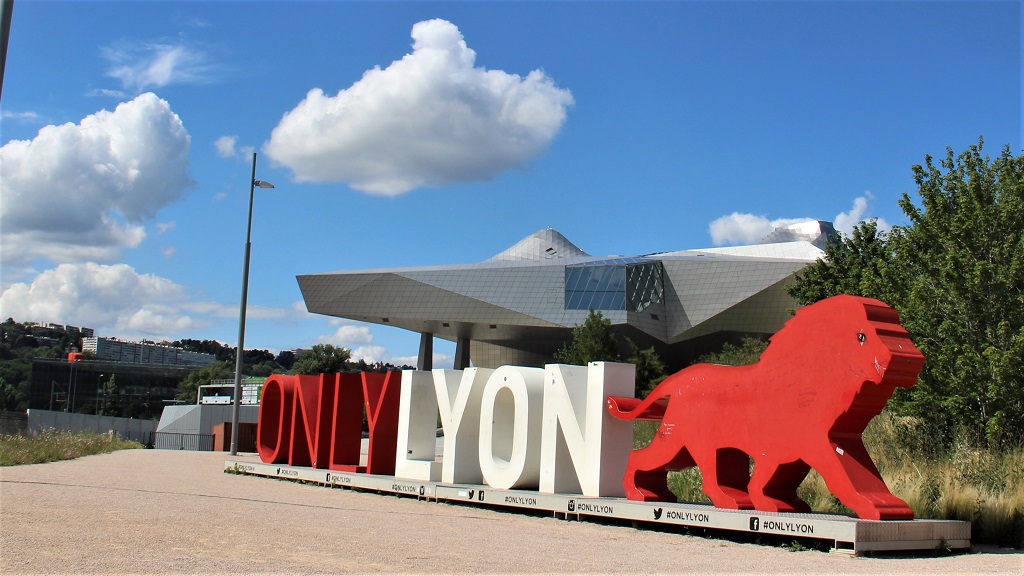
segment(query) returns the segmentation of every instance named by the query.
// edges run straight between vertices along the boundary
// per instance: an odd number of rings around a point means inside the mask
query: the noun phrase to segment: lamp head
[[[253,184],[255,187],[264,188],[276,188],[273,184],[266,181],[258,180],[254,180]]]

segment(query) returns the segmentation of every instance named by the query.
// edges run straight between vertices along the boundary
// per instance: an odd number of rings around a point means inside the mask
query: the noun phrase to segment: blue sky
[[[246,347],[279,351],[326,342],[347,347],[369,360],[408,361],[418,350],[415,333],[306,314],[295,276],[332,270],[479,262],[541,228],[554,227],[591,255],[636,254],[757,241],[764,227],[793,217],[835,220],[841,229],[869,217],[893,226],[904,221],[896,199],[914,189],[910,166],[985,139],[987,153],[1021,152],[1021,2],[227,2],[60,2],[17,0],[3,85],[0,182],[1,316],[94,327],[99,335],[152,340],[199,338],[235,344],[252,150],[259,154],[257,177],[277,187],[256,192]],[[438,366],[451,361],[453,346],[437,341]]]

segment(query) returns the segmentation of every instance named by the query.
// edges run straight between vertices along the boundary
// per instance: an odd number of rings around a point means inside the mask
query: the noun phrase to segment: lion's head
[[[897,311],[879,300],[849,295],[839,295],[800,309],[770,340],[771,344],[762,356],[762,361],[769,356],[779,356],[772,361],[784,360],[784,357],[800,357],[810,360],[839,379],[851,378],[855,381],[901,387],[912,387],[924,363],[924,358],[900,323]]]

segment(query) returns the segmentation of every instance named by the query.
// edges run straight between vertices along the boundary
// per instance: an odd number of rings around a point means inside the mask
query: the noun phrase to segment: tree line
[[[60,330],[30,323],[21,323],[9,318],[0,324],[0,410],[22,411],[27,408],[32,382],[32,363],[34,359],[65,360],[69,351],[81,349],[81,334],[78,329]],[[266,377],[273,373],[296,374],[314,374],[340,372],[383,371],[405,368],[383,363],[367,363],[363,360],[352,362],[350,350],[327,344],[319,344],[300,352],[285,351],[275,354],[267,350],[245,350],[243,354],[242,371],[245,376]],[[236,349],[213,340],[182,339],[169,343],[171,347],[213,355],[217,361],[191,373],[179,383],[176,399],[188,402],[195,402],[197,387],[213,380],[233,378],[235,369]],[[104,385],[102,413],[119,416],[117,377],[111,376]],[[85,360],[96,360],[95,355],[85,352]]]
[[[363,359],[352,361],[350,349],[326,344],[318,344],[309,349],[301,351],[297,356],[289,352],[290,356],[285,357],[288,367],[281,364],[279,355],[271,361],[257,354],[251,358],[262,361],[247,365],[242,374],[249,376],[265,377],[275,373],[313,375],[336,373],[379,372],[413,368],[408,366],[396,366],[389,363],[368,363]],[[179,385],[176,399],[186,402],[195,401],[198,386],[207,384],[211,381],[233,378],[236,366],[233,359],[224,359],[189,374]],[[246,351],[242,362],[249,360],[253,351]]]
[[[801,306],[843,292],[876,298],[896,308],[905,327],[927,360],[916,386],[898,391],[889,406],[899,414],[917,417],[927,423],[938,437],[948,442],[963,430],[993,445],[1020,444],[1024,435],[1024,156],[1014,156],[1007,145],[995,160],[983,154],[983,139],[979,143],[956,155],[951,148],[938,163],[926,155],[924,164],[911,167],[918,192],[915,198],[904,192],[898,203],[909,222],[884,232],[873,221],[861,222],[849,236],[841,236],[826,247],[825,256],[799,274],[789,292]]]

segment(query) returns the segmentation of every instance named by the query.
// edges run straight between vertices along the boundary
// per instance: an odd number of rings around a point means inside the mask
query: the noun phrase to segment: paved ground
[[[1024,574],[1024,554],[989,549],[976,554],[934,558],[857,558],[811,551],[791,552],[785,549],[588,523],[574,522],[388,496],[223,473],[224,453],[135,450],[50,464],[0,468],[0,574],[76,573],[81,574],[191,574],[438,573],[709,573],[886,574]]]

